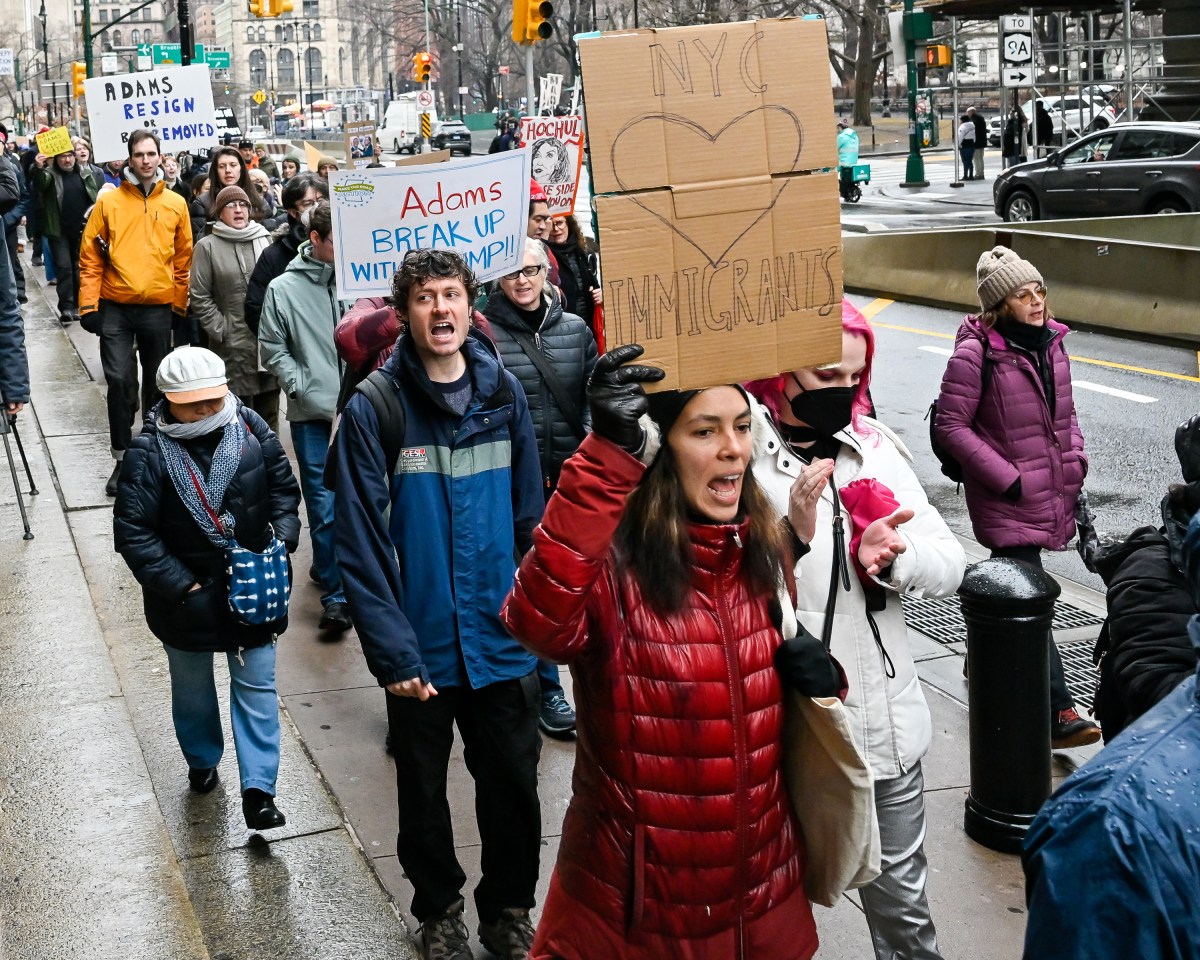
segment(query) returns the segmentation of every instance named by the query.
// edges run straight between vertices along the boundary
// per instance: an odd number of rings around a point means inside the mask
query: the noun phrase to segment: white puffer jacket
[[[864,590],[850,564],[850,591],[839,590],[830,650],[846,671],[850,687],[846,701],[855,735],[877,779],[892,779],[907,771],[927,753],[931,740],[931,719],[912,658],[899,594],[921,597],[949,596],[957,590],[965,570],[964,550],[926,496],[909,463],[912,455],[889,429],[869,418],[861,418],[859,431],[849,428],[836,436],[843,443],[836,460],[833,482],[839,490],[857,478],[875,479],[890,490],[901,505],[915,511],[915,517],[898,528],[908,547],[890,568],[891,580],[876,580],[888,591],[885,609],[871,614],[896,674],[891,679],[869,623]],[[833,562],[833,496],[827,487],[819,503],[815,536],[810,551],[796,565],[798,619],[813,636],[821,636]],[[804,463],[787,449],[763,407],[754,403],[754,474],[778,510],[786,517],[789,492]],[[841,506],[847,547],[854,534],[845,505]]]

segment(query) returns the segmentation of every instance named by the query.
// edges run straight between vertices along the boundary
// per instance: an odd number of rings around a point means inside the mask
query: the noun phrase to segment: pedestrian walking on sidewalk
[[[975,130],[975,149],[972,159],[972,174],[974,180],[985,180],[984,161],[987,144],[988,126],[985,117],[972,106],[966,109],[966,117],[973,123]]]
[[[334,345],[334,329],[348,305],[336,297],[332,228],[329,202],[323,201],[307,211],[304,218],[308,235],[290,265],[267,288],[258,330],[260,358],[286,394],[288,418],[309,525],[316,579],[321,589],[322,612],[318,622],[320,629],[345,633],[352,625],[334,546],[333,494],[324,485],[324,469],[343,369]]]
[[[981,255],[977,267],[977,286],[982,312],[967,317],[959,328],[939,393],[935,429],[941,445],[962,465],[966,502],[976,539],[997,557],[1008,557],[1041,568],[1041,550],[1065,550],[1075,533],[1074,509],[1087,472],[1087,458],[1073,400],[1069,359],[1063,341],[1069,330],[1051,317],[1045,285],[1039,270],[1007,247],[997,246]],[[1093,722],[1080,717],[1066,683],[1060,653],[1049,634],[1051,742],[1056,749],[1096,743],[1102,732]]]
[[[208,338],[211,349],[225,362],[231,390],[264,419],[273,431],[278,429],[279,383],[260,363],[258,338],[245,322],[244,305],[247,283],[258,258],[271,242],[268,229],[250,219],[250,201],[239,186],[222,188],[213,206],[214,221],[211,232],[196,245],[191,269],[190,302],[192,314]]]
[[[75,149],[71,148],[53,158],[37,153],[32,171],[34,190],[40,200],[42,232],[49,244],[54,263],[57,282],[59,321],[65,325],[80,318],[78,301],[80,281],[79,266],[80,248],[86,213],[96,201],[102,181],[95,180],[90,166],[79,164]]]
[[[100,337],[101,364],[107,385],[107,404],[111,450],[116,464],[106,484],[106,495],[115,497],[122,459],[129,446],[138,405],[138,373],[134,357],[135,348],[141,367],[141,409],[145,415],[162,398],[155,384],[155,371],[172,346],[173,322],[186,323],[189,275],[192,257],[192,233],[186,205],[177,194],[166,189],[160,167],[160,147],[158,136],[141,128],[130,135],[128,143],[129,159],[117,188],[100,192],[83,232],[79,257],[81,326]]]
[[[626,344],[598,359],[588,390],[594,428],[568,462],[501,614],[509,630],[537,655],[571,664],[579,710],[579,734],[573,787],[555,867],[531,954],[535,960],[661,960],[807,960],[817,949],[817,933],[803,885],[806,854],[781,773],[784,688],[773,661],[782,639],[771,614],[790,557],[780,518],[749,471],[752,448],[750,399],[738,385],[644,394],[642,384],[662,378],[659,369],[635,364],[642,347]]]
[[[473,956],[463,915],[465,874],[456,855],[447,779],[455,726],[462,738],[466,766],[474,781],[482,877],[474,892],[481,941],[489,951],[510,960],[526,958],[533,934],[529,913],[534,904],[542,840],[537,770],[540,748],[536,660],[512,638],[497,614],[515,574],[515,558],[527,550],[544,506],[536,442],[524,393],[489,342],[470,329],[471,306],[478,292],[475,277],[458,253],[417,249],[407,253],[393,281],[393,302],[406,330],[382,370],[381,390],[392,391],[391,402],[356,393],[346,404],[331,453],[336,474],[336,531],[338,558],[368,667],[387,692],[388,733],[395,762],[399,817],[397,852],[401,866],[414,888],[412,911],[421,926],[421,955],[428,960],[469,960]],[[399,407],[389,418],[394,429],[402,419],[402,447],[385,452],[384,412]]]
[[[228,390],[223,361],[209,350],[184,346],[167,355],[157,370],[157,385],[164,397],[150,411],[144,428],[124,458],[114,513],[115,545],[141,585],[147,626],[164,645],[170,673],[174,727],[193,791],[204,795],[216,786],[224,742],[213,670],[213,654],[225,654],[230,676],[230,711],[246,826],[257,831],[284,826],[285,818],[274,803],[280,755],[280,720],[275,678],[275,640],[287,628],[287,615],[254,627],[243,622],[231,611],[226,543],[229,530],[243,548],[260,553],[277,537],[293,553],[299,539],[299,490],[281,443],[265,422]]]
[[[881,847],[881,875],[859,891],[877,959],[937,960],[940,956],[926,891],[928,865],[923,846],[926,829],[922,760],[932,740],[932,724],[909,644],[901,597],[953,597],[965,570],[965,552],[926,495],[911,466],[911,454],[887,427],[865,416],[876,344],[868,322],[847,300],[842,303],[842,360],[837,366],[805,369],[746,385],[758,400],[754,474],[801,544],[796,582],[797,620],[818,638],[831,617],[830,650],[846,672],[849,688],[844,701],[858,745],[872,770]],[[835,516],[843,519],[844,539],[835,528]]]
[[[25,341],[23,320],[17,298],[15,283],[6,250],[0,251],[0,402],[3,406],[0,415],[15,416],[30,399],[29,369]],[[0,163],[0,214],[16,205],[19,200],[19,187],[15,169]],[[0,243],[4,243],[4,237],[0,233]]]

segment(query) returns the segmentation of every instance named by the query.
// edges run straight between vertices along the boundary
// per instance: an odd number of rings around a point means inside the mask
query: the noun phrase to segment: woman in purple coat
[[[997,557],[1009,557],[1041,568],[1041,549],[1063,550],[1075,534],[1074,507],[1088,468],[1073,400],[1069,360],[1062,341],[1069,330],[1052,318],[1047,306],[1047,292],[1040,271],[1006,247],[997,246],[981,256],[976,267],[981,314],[964,318],[940,388],[936,430],[941,444],[962,464],[967,505],[976,539]],[[1051,639],[1049,653],[1052,746],[1058,748],[1086,745],[1099,740],[1100,728],[1078,715],[1065,681],[1061,657]]]

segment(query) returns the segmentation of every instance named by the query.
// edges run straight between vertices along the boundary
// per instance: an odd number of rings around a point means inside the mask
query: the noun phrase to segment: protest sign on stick
[[[558,117],[523,117],[520,124],[520,146],[530,148],[531,176],[546,192],[550,216],[564,216],[573,212],[583,153],[584,132],[582,118],[578,116]]]
[[[67,128],[60,126],[36,135],[36,141],[39,153],[49,157],[53,157],[73,150],[73,143]]]
[[[137,129],[147,129],[159,136],[163,152],[203,154],[218,142],[209,68],[202,64],[118,76],[90,78],[84,81],[86,105],[93,138],[93,161],[98,162],[127,159],[128,155],[127,139]]]
[[[518,269],[523,255],[528,216],[529,186],[528,156],[524,150],[449,163],[331,172],[330,185],[337,292],[342,299],[390,295],[392,278],[408,250],[423,249],[453,250],[461,254],[481,282]]]
[[[351,121],[344,126],[344,137],[347,169],[362,169],[378,159],[375,152],[376,145],[375,138],[376,124],[372,121]]]
[[[578,47],[592,145],[591,170],[603,260],[606,346],[637,342],[646,347],[644,359],[668,371],[661,388],[685,389],[769,376],[791,369],[838,361],[841,347],[842,247],[836,176],[826,170],[837,149],[823,20],[786,19],[649,30],[580,39]]]

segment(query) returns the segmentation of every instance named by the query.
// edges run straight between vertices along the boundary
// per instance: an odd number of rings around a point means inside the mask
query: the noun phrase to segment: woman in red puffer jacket
[[[533,653],[572,665],[579,735],[571,804],[565,817],[559,855],[530,958],[569,960],[803,960],[814,955],[818,938],[803,887],[804,849],[779,769],[783,690],[772,660],[782,640],[770,613],[787,547],[782,522],[750,475],[751,435],[749,400],[738,386],[644,395],[639,382],[662,377],[656,368],[620,365],[643,352],[630,344],[599,359],[588,388],[594,429],[567,463],[501,614],[507,626]]]

